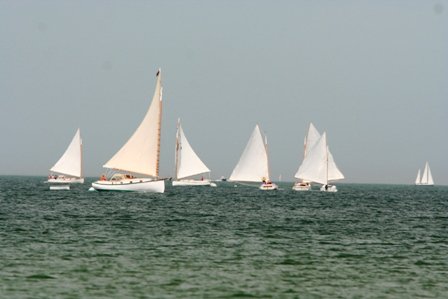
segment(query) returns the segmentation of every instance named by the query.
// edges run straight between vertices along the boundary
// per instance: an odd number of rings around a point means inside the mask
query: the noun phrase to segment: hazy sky
[[[448,1],[415,0],[389,1],[142,1],[28,1],[0,0],[0,121],[1,127],[0,174],[25,174],[46,176],[50,167],[58,160],[79,126],[83,137],[86,175],[97,176],[103,172],[102,165],[123,145],[140,123],[152,99],[157,67],[163,71],[164,101],[161,153],[161,176],[173,176],[176,121],[180,116],[186,135],[194,149],[212,171],[212,177],[229,176],[257,122],[268,136],[272,177],[292,180],[303,156],[303,140],[310,120],[321,132],[326,131],[329,144],[337,164],[346,177],[345,182],[388,183],[412,183],[419,168],[429,161],[436,184],[448,184]]]

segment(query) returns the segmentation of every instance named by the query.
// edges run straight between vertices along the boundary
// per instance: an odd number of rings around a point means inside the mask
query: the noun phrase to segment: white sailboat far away
[[[304,140],[304,155],[303,159],[305,159],[306,158],[308,154],[317,142],[321,136],[317,129],[315,127],[311,122],[309,126],[308,132]],[[309,191],[311,188],[311,182],[306,180],[299,180],[293,185],[292,189],[296,191]],[[299,179],[298,177],[295,178]]]
[[[70,188],[69,184],[74,183],[84,183],[82,164],[82,141],[80,133],[80,129],[77,130],[71,142],[64,153],[56,163],[50,170],[50,174],[47,181],[50,185],[50,190],[69,190]]]
[[[154,95],[149,108],[143,120],[137,129],[126,143],[122,147],[103,167],[116,172],[111,178],[106,178],[103,174],[100,179],[92,184],[93,189],[99,191],[128,191],[151,192],[163,193],[165,189],[165,184],[164,180],[159,178],[160,135],[161,131],[162,105],[162,95],[161,70],[159,69],[156,75],[156,85]]]
[[[259,189],[264,190],[274,190],[278,189],[278,186],[270,181],[268,155],[266,138],[263,138],[262,134],[258,125],[257,124],[241,156],[239,161],[228,180],[238,182],[263,182]]]
[[[216,185],[210,181],[210,171],[193,150],[184,133],[180,123],[180,118],[178,121],[176,139],[175,155],[176,173],[175,180],[171,181],[173,186],[211,186],[211,184]],[[197,176],[203,174],[208,174],[208,178],[206,180],[202,175],[201,179],[194,179],[193,177]]]
[[[420,177],[420,169],[418,170],[417,177],[415,181],[415,185],[424,186],[433,186],[434,184],[434,182],[428,162],[426,162],[422,177],[421,175]]]
[[[324,132],[316,144],[308,154],[299,168],[295,176],[297,178],[308,181],[322,184],[321,191],[330,192],[337,192],[336,186],[328,184],[332,181],[336,181],[345,178],[336,165],[333,158],[326,141],[326,133]]]

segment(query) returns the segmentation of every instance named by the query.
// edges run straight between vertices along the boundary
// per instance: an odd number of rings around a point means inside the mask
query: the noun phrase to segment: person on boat
[[[266,179],[266,178],[263,177],[262,181],[263,185],[272,185],[272,182],[271,181]]]
[[[328,184],[325,185],[325,189],[327,192],[328,188]]]
[[[100,181],[106,181],[107,180],[105,175],[103,173],[100,177]]]

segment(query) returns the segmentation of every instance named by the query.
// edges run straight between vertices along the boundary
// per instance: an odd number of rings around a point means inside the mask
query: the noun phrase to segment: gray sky
[[[102,166],[127,140],[141,121],[153,95],[156,69],[161,66],[163,72],[164,102],[161,155],[161,175],[173,175],[176,120],[180,116],[187,137],[195,150],[212,171],[212,177],[229,176],[257,122],[268,136],[272,177],[291,181],[301,161],[303,139],[310,120],[321,132],[325,130],[336,162],[346,177],[345,182],[374,183],[411,183],[427,159],[430,163],[436,184],[448,184],[448,54],[448,1],[210,1],[0,1],[0,121],[1,127],[0,174],[47,175],[49,169],[62,154],[79,126],[83,137],[86,175],[97,176],[103,172]]]

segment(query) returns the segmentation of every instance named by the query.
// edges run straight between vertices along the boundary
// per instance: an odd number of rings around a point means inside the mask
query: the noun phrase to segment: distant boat
[[[421,173],[420,169],[418,169],[416,181],[415,179],[415,185],[420,185],[421,183]]]
[[[171,181],[173,186],[209,186],[212,184],[210,180],[210,171],[207,167],[201,160],[194,151],[186,138],[180,123],[180,119],[178,121],[176,138],[175,157],[176,171],[176,175],[175,180]],[[192,177],[202,174],[208,174],[208,178],[195,179]]]
[[[344,178],[344,176],[337,167],[327,144],[326,133],[324,132],[318,141],[307,155],[297,172],[295,176],[297,178],[308,181],[322,184],[321,191],[330,192],[337,192],[337,189],[335,185],[330,185],[330,182],[340,180]]]
[[[420,169],[418,170],[417,177],[415,181],[415,185],[432,186],[434,185],[434,182],[428,162],[426,162],[422,177],[421,175],[420,177]]]
[[[152,192],[163,193],[165,189],[165,181],[159,178],[160,135],[161,130],[162,106],[162,95],[161,70],[159,69],[156,75],[156,85],[154,95],[150,106],[143,120],[137,129],[126,143],[122,147],[103,167],[111,170],[118,171],[109,179],[103,176],[99,180],[91,184],[95,190],[102,191],[129,191]]]
[[[71,188],[69,184],[76,183],[84,183],[82,164],[82,141],[80,133],[80,129],[77,130],[71,142],[64,153],[56,163],[50,170],[50,174],[47,181],[50,185],[50,190],[67,190]]]
[[[311,122],[309,126],[308,132],[304,140],[304,154],[303,159],[305,159],[306,158],[308,154],[317,142],[321,136],[317,129],[315,127]],[[292,189],[298,191],[309,191],[311,188],[311,182],[306,180],[299,180],[293,185]],[[297,175],[296,178],[298,179]]]
[[[229,178],[229,181],[244,182],[263,182],[259,189],[264,190],[274,190],[278,189],[278,186],[270,181],[267,142],[266,138],[263,138],[262,134],[258,125],[257,124],[242,154],[238,163]]]

